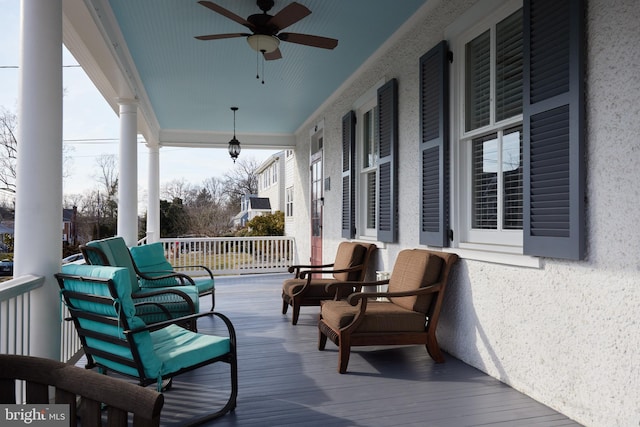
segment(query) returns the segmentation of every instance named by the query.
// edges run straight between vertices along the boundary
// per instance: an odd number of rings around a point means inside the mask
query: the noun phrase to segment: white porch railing
[[[277,236],[261,236],[259,237],[226,237],[204,238],[164,238],[160,239],[164,246],[167,258],[173,266],[203,265],[209,268],[217,275],[230,274],[246,274],[286,272],[289,266],[295,264],[295,243],[293,237]],[[202,274],[201,270],[180,270],[191,274]]]
[[[0,354],[30,355],[30,337],[31,325],[30,321],[31,291],[44,285],[44,276],[26,275],[0,283]],[[70,330],[63,323],[62,328],[62,337],[61,360],[65,361],[70,359],[80,348],[80,343],[72,324]],[[20,381],[16,383],[16,398],[18,402],[24,401],[25,395],[24,383]]]

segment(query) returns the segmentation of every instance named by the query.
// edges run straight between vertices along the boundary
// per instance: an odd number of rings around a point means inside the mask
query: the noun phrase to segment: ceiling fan
[[[284,29],[308,16],[311,12],[308,8],[296,2],[290,3],[273,16],[268,13],[274,5],[274,0],[256,0],[257,6],[264,12],[251,15],[245,19],[211,1],[198,1],[198,3],[248,28],[252,33],[232,33],[197,36],[195,38],[201,40],[215,40],[242,37],[246,37],[249,44],[256,52],[261,52],[265,60],[276,60],[283,57],[279,48],[280,41],[327,49],[334,49],[338,43],[337,39],[305,34],[286,32],[280,32]]]

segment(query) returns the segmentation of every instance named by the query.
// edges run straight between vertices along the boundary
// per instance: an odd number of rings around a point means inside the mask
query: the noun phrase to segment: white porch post
[[[120,131],[119,158],[118,203],[117,234],[123,238],[128,246],[134,246],[138,239],[137,185],[137,103],[132,100],[123,100],[119,101]]]
[[[31,296],[29,354],[59,360],[60,356],[60,319],[58,286],[53,276],[60,268],[62,253],[62,0],[21,0],[20,57],[20,71],[18,121],[18,142],[15,225],[15,277],[27,274],[34,274],[46,278],[44,286],[34,291]]]
[[[147,224],[147,231],[148,243],[158,242],[160,238],[160,202],[159,179],[160,175],[159,168],[160,159],[159,152],[159,147],[157,143],[151,143],[147,145],[149,150],[148,179],[148,201]]]

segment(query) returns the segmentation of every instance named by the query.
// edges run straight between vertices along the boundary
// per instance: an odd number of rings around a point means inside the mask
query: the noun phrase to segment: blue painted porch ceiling
[[[197,40],[193,36],[222,33],[249,32],[246,28],[198,4],[196,0],[108,0],[111,6],[157,118],[162,129],[226,132],[232,130],[233,118],[230,106],[238,106],[236,126],[239,132],[266,134],[294,132],[341,84],[423,4],[426,0],[297,0],[313,12],[308,16],[284,31],[317,35],[339,39],[338,45],[333,51],[283,42],[279,46],[284,58],[274,61],[264,61],[264,74],[261,61],[243,38],[208,41]],[[261,13],[254,0],[213,0],[218,4],[244,18],[255,13]],[[277,0],[270,14],[274,15],[291,1]],[[264,75],[265,85],[260,83]]]

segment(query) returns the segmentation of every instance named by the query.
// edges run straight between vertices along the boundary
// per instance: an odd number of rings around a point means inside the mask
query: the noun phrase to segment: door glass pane
[[[478,229],[497,229],[497,209],[498,146],[497,133],[482,137],[472,140],[472,227]]]
[[[488,30],[465,45],[465,130],[468,131],[488,125],[490,120],[490,93],[491,89],[490,84],[491,80],[490,31]]]
[[[497,24],[496,31],[496,122],[522,113],[522,89],[523,43],[522,9],[516,12]]]
[[[522,229],[523,207],[523,195],[522,191],[523,187],[522,162],[522,129],[519,125],[517,128],[509,129],[504,132],[502,154],[502,170],[504,186],[503,201],[504,220],[503,229]]]

